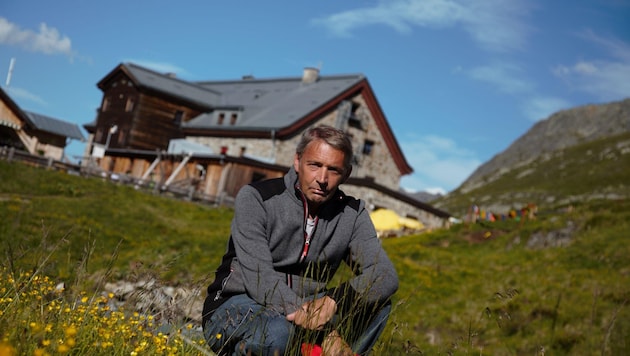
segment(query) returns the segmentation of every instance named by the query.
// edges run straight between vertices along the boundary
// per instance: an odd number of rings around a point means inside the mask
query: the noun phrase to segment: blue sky
[[[159,71],[174,72],[185,80],[237,79],[247,74],[258,78],[300,76],[304,67],[319,66],[322,74],[365,73],[414,173],[401,179],[403,188],[418,191],[447,192],[457,188],[478,166],[504,150],[536,122],[557,111],[581,105],[616,101],[630,96],[630,0],[571,1],[469,0],[301,1],[172,1],[154,0],[64,1],[4,0],[0,5],[0,75],[3,87],[21,108],[82,125],[94,120],[102,95],[95,84],[120,63],[130,61]],[[66,154],[77,157],[83,154],[84,143],[72,142]],[[6,81],[12,57],[16,60],[8,87]]]

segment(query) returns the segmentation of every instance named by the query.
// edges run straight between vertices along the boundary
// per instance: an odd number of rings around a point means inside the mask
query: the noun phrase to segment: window
[[[104,112],[108,110],[110,105],[110,101],[108,97],[104,98],[102,104],[101,111]]]
[[[365,140],[364,143],[363,147],[362,152],[364,155],[369,155],[372,153],[374,144],[374,141],[369,140]]]
[[[125,131],[121,130],[118,131],[117,143],[120,145],[125,145],[125,140],[126,138]]]
[[[173,121],[175,125],[180,125],[182,121],[184,116],[184,112],[181,110],[177,110],[174,115]]]
[[[128,98],[126,102],[125,110],[126,112],[130,112],[133,111],[134,105],[134,99],[132,98]]]
[[[230,125],[234,125],[235,124],[237,119],[237,115],[236,113],[232,113],[230,121]]]
[[[362,130],[363,129],[361,120],[355,116],[350,116],[348,123],[349,127],[351,127]]]
[[[223,125],[223,123],[225,118],[225,114],[223,113],[219,113],[218,120],[217,124],[219,125]]]
[[[358,112],[360,108],[359,104],[355,102],[352,102],[351,107],[351,113],[348,120],[348,125],[351,127],[359,129],[363,129],[363,124],[360,116]]]

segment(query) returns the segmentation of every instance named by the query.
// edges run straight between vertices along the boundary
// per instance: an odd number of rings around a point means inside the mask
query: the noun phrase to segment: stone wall
[[[351,100],[359,106],[355,112],[356,117],[361,121],[362,129],[355,128],[351,126],[347,127],[348,132],[353,136],[353,144],[355,148],[355,153],[356,163],[353,168],[353,177],[364,178],[372,178],[381,185],[393,190],[398,190],[400,181],[400,172],[392,157],[392,153],[387,146],[382,134],[377,125],[362,96],[358,95]],[[373,144],[370,154],[362,154],[366,141],[372,142]]]

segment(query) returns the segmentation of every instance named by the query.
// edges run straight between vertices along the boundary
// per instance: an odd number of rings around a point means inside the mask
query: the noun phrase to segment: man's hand
[[[334,330],[327,335],[322,343],[322,354],[328,356],[354,356],[355,354],[351,348],[339,334],[336,330]]]
[[[329,322],[336,312],[337,308],[336,302],[331,298],[325,295],[324,297],[307,302],[302,305],[302,307],[293,313],[287,315],[286,319],[293,322],[297,325],[310,330],[321,330],[325,324]]]

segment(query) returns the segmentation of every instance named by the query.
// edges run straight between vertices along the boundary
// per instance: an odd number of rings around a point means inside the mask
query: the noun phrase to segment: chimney
[[[305,67],[303,72],[302,83],[305,84],[309,84],[317,81],[319,76],[319,70],[318,68],[310,67]]]

